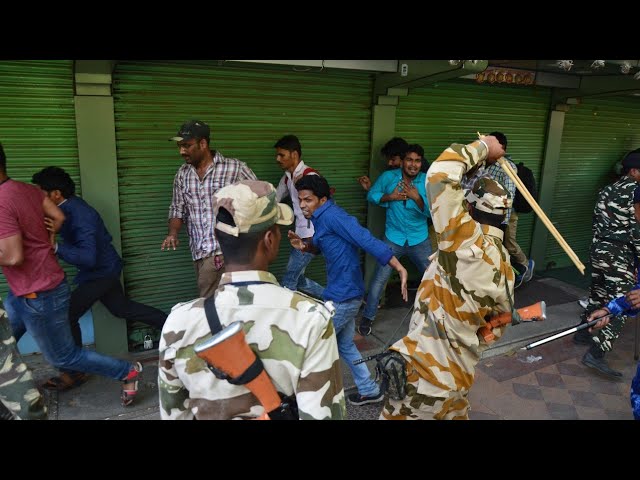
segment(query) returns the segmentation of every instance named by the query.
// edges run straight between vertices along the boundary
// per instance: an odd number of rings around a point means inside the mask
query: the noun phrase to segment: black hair
[[[399,137],[393,137],[382,147],[380,151],[382,155],[389,159],[395,156],[399,156],[403,158],[409,145],[403,138]]]
[[[3,147],[1,143],[0,144],[0,171],[6,173],[6,155],[3,149]]]
[[[304,190],[308,190],[312,191],[314,195],[320,199],[324,197],[330,200],[331,196],[331,190],[329,185],[327,181],[324,177],[317,175],[305,175],[299,180],[295,183],[295,187],[297,191]]]
[[[409,145],[408,145],[406,150],[405,152],[405,156],[409,153],[415,153],[419,155],[424,162],[424,150],[422,146],[418,144],[411,144]]]
[[[472,218],[481,224],[490,225],[501,229],[504,233],[506,226],[503,222],[505,219],[505,214],[500,215],[487,212],[478,209],[474,207],[471,213]]]
[[[236,237],[215,228],[215,236],[218,241],[226,262],[244,265],[250,264],[254,260],[260,241],[264,238],[265,234],[269,229],[256,232],[241,233]],[[216,217],[216,221],[235,227],[235,222],[231,214],[227,209],[220,207]],[[273,224],[277,228],[278,224]]]
[[[54,190],[59,190],[65,199],[69,198],[75,194],[75,184],[73,180],[67,172],[61,168],[52,166],[43,169],[32,176],[32,183],[37,185],[46,192],[51,192]]]
[[[281,148],[290,151],[290,152],[297,151],[300,158],[302,155],[301,145],[297,136],[290,134],[282,137],[274,144],[274,148]]]
[[[506,135],[501,132],[497,131],[494,131],[489,134],[490,136],[494,136],[502,146],[506,153],[507,147],[507,139]]]

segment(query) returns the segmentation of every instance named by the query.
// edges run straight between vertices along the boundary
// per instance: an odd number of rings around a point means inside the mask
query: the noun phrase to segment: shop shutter
[[[570,111],[566,113],[552,210],[548,214],[559,231],[584,264],[589,261],[589,251],[592,239],[592,215],[598,192],[605,185],[616,180],[615,166],[629,150],[640,147],[638,135],[640,131],[640,100],[632,97],[614,97],[599,99],[586,99],[579,105],[572,105]],[[563,267],[574,265],[552,236],[549,236],[544,263],[550,267]]]
[[[411,143],[421,144],[425,150],[425,155],[431,163],[449,144],[456,142],[466,143],[477,138],[476,132],[487,134],[496,130],[504,133],[508,140],[508,153],[516,164],[521,161],[532,170],[539,184],[551,92],[547,89],[518,86],[478,84],[469,81],[457,80],[439,83],[410,91],[408,97],[400,97],[396,123],[396,133]],[[520,215],[517,232],[517,240],[524,252],[528,253],[530,248],[534,213]]]
[[[211,146],[226,156],[238,158],[246,162],[260,179],[277,184],[283,173],[275,161],[274,143],[282,136],[291,133],[298,136],[302,144],[303,160],[324,175],[336,189],[336,201],[366,225],[366,197],[355,178],[368,172],[371,120],[372,77],[369,73],[325,70],[304,70],[294,67],[252,68],[193,62],[123,62],[118,64],[114,73],[114,91],[121,222],[125,283],[128,294],[135,299],[168,311],[176,303],[197,297],[196,280],[185,227],[181,230],[179,250],[161,252],[160,245],[165,236],[174,175],[183,162],[174,143],[168,140],[185,120],[198,119],[208,122],[212,133]],[[284,229],[279,259],[272,267],[272,272],[280,278],[286,265],[290,246]],[[307,275],[324,284],[326,280],[323,258],[318,258],[308,266]]]
[[[73,61],[30,61],[0,61],[0,139],[7,157],[7,173],[13,179],[30,183],[33,173],[47,166],[57,166],[66,170],[76,183],[77,194],[81,194],[74,104]],[[4,298],[9,290],[4,277],[0,275],[0,297]],[[70,281],[76,269],[61,262]]]

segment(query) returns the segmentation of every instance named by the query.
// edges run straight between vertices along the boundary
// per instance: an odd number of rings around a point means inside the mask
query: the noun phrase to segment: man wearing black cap
[[[224,157],[220,152],[210,149],[210,127],[200,120],[192,120],[183,124],[175,137],[168,140],[177,142],[180,155],[184,158],[185,164],[180,167],[174,179],[172,200],[169,212],[168,234],[161,246],[162,250],[176,249],[179,244],[178,235],[183,223],[187,220],[189,243],[197,275],[199,293],[200,297],[209,297],[215,292],[224,269],[223,256],[214,234],[215,219],[213,215],[212,202],[213,194],[221,188],[242,180],[258,180],[253,171],[243,162],[237,159]]]
[[[582,315],[582,323],[586,322],[593,311],[605,307],[607,303],[631,290],[635,284],[635,277],[634,273],[640,257],[640,226],[636,218],[636,212],[640,212],[640,148],[627,154],[622,163],[623,177],[600,190],[594,210],[593,221],[593,239],[590,254],[592,269],[589,302],[585,311]],[[626,315],[620,314],[613,319],[604,328],[592,333],[582,330],[575,334],[574,339],[576,343],[590,345],[582,360],[582,363],[613,379],[619,379],[623,374],[609,367],[604,358],[605,353],[611,351],[613,342],[617,339],[626,319]]]

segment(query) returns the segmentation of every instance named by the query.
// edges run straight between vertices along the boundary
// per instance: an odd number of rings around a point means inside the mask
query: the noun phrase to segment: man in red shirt
[[[100,375],[123,381],[122,392],[122,403],[126,406],[132,403],[138,388],[138,381],[142,366],[80,348],[74,343],[68,321],[69,289],[64,273],[56,259],[44,221],[45,216],[52,219],[55,230],[59,230],[64,220],[63,212],[37,187],[10,179],[6,173],[6,156],[0,143],[0,235],[0,264],[10,289],[5,305],[16,342],[28,331],[38,346],[45,359],[55,367]]]

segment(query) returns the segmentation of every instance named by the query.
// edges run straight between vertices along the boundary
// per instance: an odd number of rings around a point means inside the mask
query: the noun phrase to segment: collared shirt
[[[119,275],[122,267],[122,261],[112,244],[112,237],[108,231],[99,213],[82,199],[74,195],[62,202],[59,207],[65,215],[65,220],[59,234],[64,242],[57,245],[56,253],[64,261],[77,267],[79,271],[74,280],[75,283],[82,283],[87,281],[110,276]]]
[[[359,224],[356,218],[350,215],[330,199],[313,213],[312,218],[315,228],[315,232],[312,241],[325,257],[327,273],[327,286],[324,291],[324,299],[340,302],[363,297],[364,293],[364,283],[360,264],[359,247],[372,255],[382,266],[386,265],[393,256],[391,248],[381,241],[372,236],[370,232]]]
[[[426,174],[421,171],[412,182],[423,201],[424,208],[420,209],[415,200],[381,202],[381,198],[385,195],[390,194],[396,189],[403,176],[401,168],[383,172],[373,185],[368,193],[367,198],[369,202],[387,209],[385,228],[385,236],[392,242],[400,246],[408,245],[413,246],[423,242],[428,238],[428,228],[426,218],[431,217],[425,188]]]
[[[242,271],[223,274],[214,300],[222,328],[236,321],[243,323],[246,341],[263,363],[265,370],[278,391],[286,396],[295,395],[301,419],[346,419],[345,400],[336,337],[332,321],[333,309],[308,296],[282,288],[271,273],[263,271]],[[231,384],[214,376],[203,359],[194,354],[194,345],[212,336],[204,308],[204,298],[176,305],[164,324],[159,347],[159,371],[158,380],[161,419],[227,419],[254,418],[260,416],[265,410],[245,386]],[[255,284],[233,285],[240,282],[260,282]]]
[[[287,196],[291,196],[292,205],[295,218],[295,233],[302,238],[308,238],[313,236],[314,232],[314,226],[310,219],[305,218],[300,208],[298,194],[295,184],[303,175],[304,170],[308,168],[301,160],[295,169],[292,176],[291,172],[286,171],[279,183],[276,190],[276,196],[278,203]],[[309,172],[308,175],[319,175],[315,172]]]
[[[243,162],[234,158],[226,158],[217,151],[213,152],[213,162],[206,171],[204,178],[200,179],[195,168],[191,165],[186,163],[180,167],[174,179],[172,202],[169,211],[168,219],[179,218],[187,223],[190,247],[194,261],[208,257],[220,251],[214,233],[215,220],[213,216],[212,202],[213,194],[225,186],[244,180],[258,180],[253,171]]]

